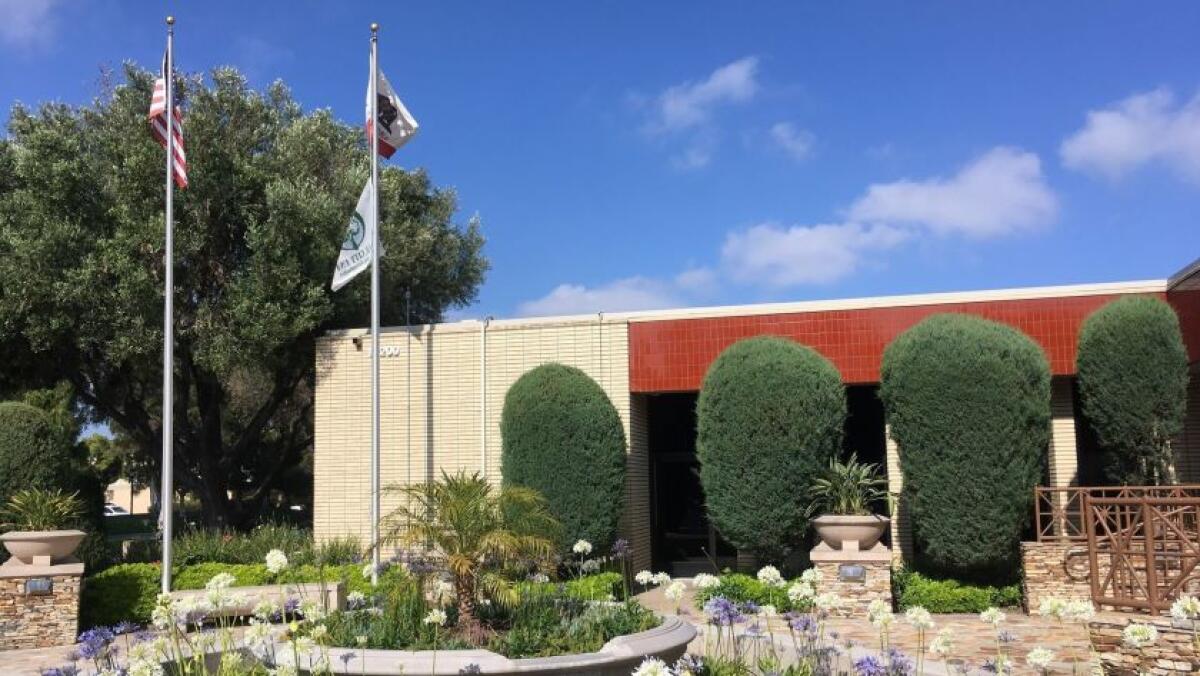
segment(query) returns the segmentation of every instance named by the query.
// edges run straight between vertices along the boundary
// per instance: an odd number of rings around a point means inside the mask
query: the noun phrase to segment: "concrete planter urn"
[[[0,540],[13,559],[25,565],[45,565],[73,561],[72,555],[86,536],[85,532],[78,530],[55,530],[51,531],[13,531],[0,535]]]
[[[812,523],[817,534],[824,543],[834,550],[849,550],[868,551],[876,545],[888,527],[889,518],[877,515],[840,515],[826,514],[814,518]]]

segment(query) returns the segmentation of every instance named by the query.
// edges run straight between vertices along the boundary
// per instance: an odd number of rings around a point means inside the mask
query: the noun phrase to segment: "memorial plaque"
[[[844,582],[851,582],[864,583],[866,576],[866,570],[863,565],[855,564],[840,564],[838,568],[838,580]]]

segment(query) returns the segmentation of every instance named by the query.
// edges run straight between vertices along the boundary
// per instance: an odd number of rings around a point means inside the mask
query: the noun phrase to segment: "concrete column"
[[[1073,379],[1069,377],[1054,377],[1051,384],[1051,436],[1048,452],[1050,487],[1063,487],[1078,485],[1078,458],[1076,442],[1076,425],[1073,400]]]
[[[913,549],[911,524],[908,507],[902,498],[903,476],[900,465],[899,448],[891,433],[890,426],[885,426],[886,444],[886,472],[889,492],[895,500],[891,516],[891,537],[893,558],[898,561],[911,561]]]

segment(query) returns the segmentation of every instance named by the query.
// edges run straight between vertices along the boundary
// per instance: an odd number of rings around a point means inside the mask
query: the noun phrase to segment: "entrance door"
[[[654,566],[656,570],[665,570],[674,576],[689,577],[699,572],[714,573],[725,567],[732,567],[736,561],[736,550],[721,538],[709,521],[699,474],[700,469],[695,450],[696,425],[695,416],[696,393],[651,395],[648,408],[649,446],[652,463],[652,521]]]

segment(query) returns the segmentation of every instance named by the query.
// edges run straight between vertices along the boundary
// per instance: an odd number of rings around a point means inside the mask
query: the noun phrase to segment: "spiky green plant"
[[[441,480],[425,484],[389,487],[389,492],[400,495],[400,506],[385,518],[380,543],[415,549],[423,549],[442,562],[452,577],[460,629],[474,637],[482,634],[476,608],[477,601],[486,598],[502,604],[516,603],[518,596],[512,580],[503,574],[505,569],[529,563],[548,569],[556,550],[555,542],[560,526],[550,512],[546,500],[535,490],[509,485],[498,490],[476,473],[469,475],[462,472],[452,476],[443,471]]]
[[[6,530],[47,531],[61,529],[75,524],[81,518],[83,507],[77,492],[66,494],[60,489],[25,489],[17,492],[10,498],[3,510],[4,522],[1,526]]]
[[[887,498],[886,481],[880,474],[878,463],[860,463],[853,453],[845,463],[835,458],[830,460],[829,464],[814,481],[809,492],[812,499],[807,511],[809,516],[819,513],[839,515],[869,515],[873,504]]]

